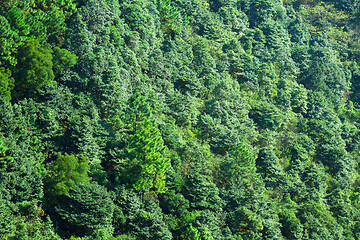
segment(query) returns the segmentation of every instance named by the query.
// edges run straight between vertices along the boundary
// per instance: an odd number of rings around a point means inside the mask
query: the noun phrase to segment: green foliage
[[[15,31],[11,29],[11,26],[9,22],[4,16],[0,16],[0,46],[1,56],[0,61],[1,65],[7,64],[12,65],[16,65],[17,61],[14,55],[16,52],[16,47],[19,42],[20,41],[19,36]]]
[[[240,94],[240,87],[237,82],[232,81],[232,79],[227,79],[220,82],[215,88],[213,92],[213,98],[205,103],[205,107],[206,113],[201,116],[200,126],[203,131],[202,134],[203,138],[208,142],[215,152],[223,153],[230,148],[233,147],[240,142],[245,134],[251,134],[254,132],[248,117],[248,105],[245,103]]]
[[[161,207],[165,213],[172,214],[179,216],[182,216],[186,214],[189,207],[189,200],[188,200],[180,193],[176,193],[173,189],[165,194],[164,194],[163,198],[160,204]]]
[[[261,238],[262,234],[262,231],[264,227],[263,222],[255,213],[245,207],[240,207],[231,215],[230,220],[230,224],[233,229],[238,229],[237,231],[242,232],[242,237],[246,239],[257,239]],[[246,231],[241,231],[241,229],[243,229]]]
[[[0,236],[5,237],[3,238],[11,236],[16,230],[15,220],[15,216],[13,215],[11,210],[9,207],[3,199],[1,199],[0,202]]]
[[[4,144],[2,140],[0,138],[0,169],[5,170],[8,168],[9,164],[11,164],[14,160],[11,156],[7,156],[7,153],[8,149]]]
[[[181,19],[181,15],[177,7],[171,5],[171,0],[158,0],[157,3],[157,9],[159,12],[160,20],[162,23],[163,27],[162,27],[164,32],[171,31],[178,32],[180,28],[179,22]]]
[[[258,157],[256,161],[258,170],[262,175],[267,186],[273,187],[276,186],[282,182],[285,176],[284,177],[284,172],[279,159],[271,147],[265,147],[261,149],[260,149]]]
[[[18,90],[23,90],[27,89],[38,88],[46,84],[51,82],[54,78],[52,55],[53,52],[49,44],[41,45],[38,41],[34,40],[29,40],[20,48],[17,55],[18,61],[17,67],[15,73],[15,85]]]
[[[53,59],[53,63],[55,71],[55,75],[57,75],[61,73],[66,69],[70,67],[72,67],[76,64],[78,57],[74,54],[65,49],[60,49],[59,47],[55,47],[53,50],[54,52]]]
[[[67,194],[70,188],[74,186],[77,183],[85,182],[89,182],[88,173],[90,167],[88,158],[84,157],[78,158],[73,156],[66,153],[63,155],[59,154],[57,158],[50,167],[47,173],[46,180],[47,194],[50,200],[55,199],[60,195]]]
[[[167,226],[163,220],[161,210],[154,202],[146,202],[144,209],[140,209],[137,214],[133,220],[130,224],[129,228],[131,232],[141,238],[154,239],[160,240],[161,239],[169,240],[172,239],[172,235]]]
[[[313,239],[320,239],[324,238],[335,239],[339,239],[343,238],[342,233],[343,231],[329,211],[325,208],[324,204],[316,202],[308,203],[303,205],[299,210],[299,218],[304,227],[304,232],[307,234],[303,237],[309,237]]]
[[[256,1],[251,1],[251,2],[248,14],[249,18],[250,26],[257,26],[264,21],[272,18],[275,14],[274,4],[273,1],[269,0],[254,0]]]
[[[55,208],[57,221],[65,236],[70,233],[74,233],[78,236],[95,235],[100,229],[107,229],[111,234],[112,230],[112,219],[115,206],[109,194],[105,188],[95,183],[83,182],[78,182],[70,188],[68,192],[58,198]]]
[[[132,187],[137,190],[146,191],[154,191],[157,193],[164,193],[167,189],[165,186],[165,173],[169,166],[169,160],[164,155],[165,146],[159,130],[153,120],[149,119],[151,112],[151,108],[140,93],[135,93],[129,100],[129,106],[126,110],[124,118],[125,125],[125,129],[129,134],[127,138],[126,147],[119,155],[121,165],[117,166],[121,169],[120,177]]]
[[[118,208],[117,213],[119,218],[114,219],[122,219],[121,222],[116,222],[115,227],[115,234],[122,236],[123,234],[136,236],[137,238],[156,239],[172,239],[170,231],[163,218],[162,209],[158,206],[158,202],[153,200],[154,196],[149,193],[143,196],[143,202],[141,199],[133,190],[126,189],[123,185],[115,189],[116,198],[115,202]]]
[[[0,8],[0,239],[65,239],[350,239],[360,238],[359,185],[359,163],[360,141],[359,119],[360,61],[358,21],[359,17],[359,0],[322,1],[296,0],[85,0],[2,0]]]
[[[1,44],[0,51],[0,64],[5,67],[14,66],[18,63],[18,57],[16,54],[21,46],[26,45],[26,42],[30,40],[36,40],[42,44],[43,44],[47,41],[58,44],[64,40],[63,35],[66,29],[65,21],[76,11],[75,4],[72,0],[60,1],[45,1],[32,0],[28,1],[4,1],[0,8],[0,22],[1,30],[0,40]]]
[[[239,143],[234,147],[229,150],[228,154],[223,161],[220,166],[222,176],[221,177],[223,182],[227,183],[228,181],[240,182],[246,185],[254,181],[257,177],[256,170],[255,157],[243,143]]]
[[[199,230],[198,232],[197,228],[193,227],[191,223],[190,223],[186,230],[181,236],[182,239],[196,240],[200,240],[201,239],[200,237]]]
[[[20,35],[25,36],[29,34],[30,32],[30,27],[28,23],[27,25],[25,14],[17,7],[15,6],[9,10],[6,16],[7,19],[12,27],[13,30]]]
[[[128,106],[127,111],[124,117],[125,117],[125,123],[129,123],[131,131],[136,131],[136,124],[137,122],[141,122],[142,120],[150,117],[152,113],[152,110],[148,101],[148,99],[139,92],[137,92],[131,96],[128,101]]]
[[[283,235],[289,239],[302,239],[303,235],[303,228],[299,220],[293,210],[284,208],[279,214],[280,220],[280,221],[282,225],[282,231]]]
[[[283,109],[288,110],[290,107],[293,112],[298,113],[306,113],[307,111],[307,97],[308,99],[307,91],[303,85],[295,83],[297,82],[283,80],[284,81],[279,81],[278,86],[279,91],[278,92],[278,101],[280,105]]]
[[[214,183],[210,181],[207,177],[199,173],[194,173],[193,176],[189,177],[185,184],[187,190],[184,195],[190,202],[190,206],[195,209],[209,209],[216,210],[220,211],[222,206],[222,201],[219,195],[219,191],[216,187]]]
[[[11,76],[11,71],[2,67],[1,69],[0,67],[0,96],[3,97],[8,100],[11,100],[11,90],[13,89],[14,85],[14,80]]]
[[[250,116],[259,127],[264,128],[268,128],[272,130],[275,130],[281,127],[281,126],[284,122],[285,118],[284,114],[275,106],[269,103],[265,102],[261,102],[259,105],[255,105],[251,111],[250,112]]]
[[[44,171],[43,167],[40,163],[39,159],[34,159],[34,157],[29,157],[24,154],[18,155],[16,152],[15,158],[6,152],[1,153],[0,184],[0,196],[8,200],[14,204],[20,203],[25,201],[32,202],[36,202],[40,201],[43,196],[43,182],[42,182],[44,175]],[[12,148],[11,151],[15,152]],[[2,148],[3,150],[7,148]]]
[[[319,38],[314,41],[313,46],[309,49],[313,57],[311,60],[309,70],[302,82],[305,86],[312,89],[316,91],[320,90],[326,92],[331,91],[330,97],[340,97],[344,91],[346,91],[349,87],[349,73],[346,68],[342,67],[334,52],[329,48],[326,40]]]
[[[35,239],[48,240],[55,239],[57,240],[62,239],[55,232],[52,222],[49,217],[45,217],[43,209],[32,202],[26,202],[21,204],[20,208],[20,212],[22,215],[18,214],[15,224],[16,224],[16,231],[12,234],[11,234],[9,239]]]
[[[222,233],[220,227],[219,220],[220,220],[218,216],[214,214],[214,212],[207,210],[203,210],[205,211],[199,211],[194,220],[192,221],[192,225],[189,226],[185,233],[189,230],[193,232],[190,232],[190,237],[193,236],[196,238],[197,236],[196,230],[198,230],[198,234],[200,235],[200,239],[218,239],[222,237]],[[193,228],[190,227],[193,225]]]
[[[130,136],[128,144],[128,151],[122,155],[126,160],[126,172],[127,176],[125,176],[132,185],[133,189],[145,191],[153,190],[158,193],[162,193],[166,191],[165,182],[165,174],[166,170],[169,166],[168,159],[163,156],[164,147],[163,142],[158,129],[154,126],[152,121],[146,119],[136,123],[136,127],[135,134]]]
[[[358,8],[360,3],[358,0],[342,0],[338,1],[331,1],[329,2],[334,2],[335,6],[343,10],[349,11],[351,13],[358,12]]]

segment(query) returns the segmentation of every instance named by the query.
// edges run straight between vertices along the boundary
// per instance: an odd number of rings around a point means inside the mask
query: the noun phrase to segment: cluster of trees
[[[360,239],[360,157],[360,93],[359,1],[264,0],[2,0],[0,8],[0,239],[46,239],[97,240],[174,239],[204,240],[217,239]]]

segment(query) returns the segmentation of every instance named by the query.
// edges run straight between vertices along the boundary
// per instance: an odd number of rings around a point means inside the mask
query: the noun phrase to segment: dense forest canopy
[[[165,239],[212,240],[300,239],[355,240],[360,237],[360,0],[61,0],[0,0],[0,239],[35,239],[108,240]]]

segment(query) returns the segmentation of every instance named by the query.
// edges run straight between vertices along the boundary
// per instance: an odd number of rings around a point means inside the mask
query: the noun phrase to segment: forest
[[[287,240],[305,239],[324,240],[360,240],[360,0],[0,0],[0,240],[145,240],[258,240],[262,239]]]

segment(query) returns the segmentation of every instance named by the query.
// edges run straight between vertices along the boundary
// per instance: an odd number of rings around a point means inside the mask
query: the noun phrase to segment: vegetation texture
[[[360,0],[63,0],[0,0],[0,239],[73,240],[135,240],[139,239],[160,240],[254,240],[267,239],[360,240]]]

